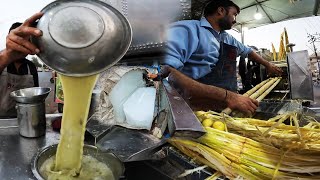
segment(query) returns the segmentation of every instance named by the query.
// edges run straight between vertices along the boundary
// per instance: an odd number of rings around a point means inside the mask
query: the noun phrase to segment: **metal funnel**
[[[30,104],[36,103],[43,102],[48,95],[51,91],[51,88],[45,87],[47,88],[41,87],[31,87],[33,88],[28,88],[22,89],[15,91],[11,92],[10,95],[15,101],[19,103]]]

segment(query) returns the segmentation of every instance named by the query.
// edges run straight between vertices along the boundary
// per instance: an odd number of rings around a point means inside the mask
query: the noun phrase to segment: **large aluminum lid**
[[[37,24],[37,28],[43,31],[43,36],[38,38],[33,38],[32,41],[39,47],[41,51],[38,55],[46,65],[60,73],[69,76],[86,76],[100,73],[120,60],[129,48],[131,42],[132,36],[131,26],[127,20],[118,10],[107,4],[97,0],[59,0],[51,3],[42,10],[44,14]]]

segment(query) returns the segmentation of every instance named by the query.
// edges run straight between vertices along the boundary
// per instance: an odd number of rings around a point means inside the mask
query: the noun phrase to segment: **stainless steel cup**
[[[16,104],[17,112],[17,116],[19,127],[19,131],[21,136],[32,138],[41,136],[45,134],[46,128],[45,106],[45,105],[44,101],[39,103],[31,104],[26,104],[18,103]]]

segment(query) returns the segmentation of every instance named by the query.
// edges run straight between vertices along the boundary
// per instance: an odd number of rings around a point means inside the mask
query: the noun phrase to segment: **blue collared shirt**
[[[252,52],[251,48],[247,47],[238,41],[231,35],[224,31],[220,33],[213,29],[209,22],[204,17],[200,20],[190,20],[180,21],[173,23],[170,27],[168,31],[168,41],[166,57],[165,56],[164,64],[169,65],[177,69],[188,76],[194,79],[198,79],[210,73],[215,66],[219,59],[220,40],[223,40],[224,43],[237,47],[237,56],[241,55],[245,57],[251,52]]]

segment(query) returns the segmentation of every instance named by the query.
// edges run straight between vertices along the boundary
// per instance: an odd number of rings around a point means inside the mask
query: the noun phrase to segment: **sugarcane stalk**
[[[185,172],[179,175],[178,178],[181,178],[189,175],[195,173],[193,172],[198,172],[208,167],[207,165],[203,165],[205,166],[198,167],[193,169],[185,170]]]
[[[271,90],[279,83],[281,78],[277,77],[275,78],[270,78],[262,82],[250,90],[246,93],[245,92],[244,96],[249,97],[253,99],[257,99],[258,101],[261,101],[265,96],[271,92]],[[221,112],[228,115],[231,114],[232,110],[230,108],[226,108]],[[263,93],[264,95],[261,100],[259,100],[258,99]],[[273,87],[272,89],[269,88],[271,87],[269,86]],[[243,116],[242,112],[240,115]],[[268,90],[271,89],[269,92]],[[276,85],[273,84],[277,83],[276,84]],[[267,90],[268,92],[266,94]]]
[[[273,61],[277,61],[277,55],[273,42],[272,45],[272,49],[273,57]]]
[[[205,138],[201,138],[200,142],[205,144],[215,149],[219,152],[230,158],[228,151],[233,152],[235,156],[231,160],[235,161],[239,161],[240,155],[250,157],[254,160],[262,162],[272,165],[268,167],[275,167],[278,162],[280,155],[282,151],[271,146],[265,145],[265,144],[254,141],[257,145],[253,146],[248,142],[238,145],[234,145],[238,139],[237,137],[223,137],[218,138],[219,134],[211,134]],[[293,153],[288,153],[288,155],[284,156],[288,159],[283,163],[289,165],[291,164],[289,163],[296,162],[300,163],[304,161],[311,165],[316,164],[319,168],[319,163],[317,163],[319,159],[312,159],[315,157],[306,158],[306,156],[300,156]],[[222,141],[224,140],[224,143],[218,141]]]
[[[274,88],[274,87],[278,85],[278,84],[281,80],[281,78],[276,78],[278,79],[274,79],[276,80],[274,84],[273,82],[273,85],[270,87],[259,96],[255,99],[258,101],[260,101],[264,99]]]
[[[268,82],[272,79],[270,78],[268,79],[263,81],[251,89],[249,90],[244,94],[243,95],[243,96],[248,97],[257,91],[262,87]]]
[[[211,176],[205,179],[206,180],[215,180],[221,177],[222,176],[224,175],[220,172],[218,171],[216,172]]]
[[[230,163],[231,165],[231,161],[230,161],[222,155],[212,150],[213,151],[208,151],[204,145],[188,140],[184,140],[175,138],[173,140],[172,137],[169,141],[169,143],[175,146],[175,145],[179,145],[181,149],[181,147],[187,148],[202,155],[203,158],[210,162],[210,164],[214,164],[218,171],[222,172],[225,175],[230,178],[235,178],[237,177],[237,173],[230,168],[229,167]]]
[[[281,78],[277,77],[271,80],[266,84],[258,91],[257,91],[253,94],[250,96],[250,98],[255,99],[259,102],[263,100],[274,88],[276,86],[277,86],[281,79]],[[245,115],[241,112],[236,112],[236,113],[232,115],[238,117],[244,117]]]
[[[279,114],[281,115],[278,115],[267,120],[267,122],[273,122],[279,120],[281,117],[282,119],[283,114]]]
[[[296,129],[296,131],[300,141],[304,143],[305,143],[303,139],[302,138],[300,130],[298,121],[296,116],[298,115],[296,113],[292,116],[291,117],[294,122]]]
[[[263,81],[251,89],[249,90],[244,94],[243,95],[243,96],[248,97],[250,96],[263,86],[272,79],[270,78],[268,79]],[[233,111],[229,108],[226,108],[221,112],[228,115]]]
[[[257,141],[280,148],[296,150],[306,153],[320,153],[320,134],[319,123],[317,122],[310,123],[308,126],[302,127],[298,127],[294,126],[286,125],[282,123],[286,118],[293,116],[294,112],[288,113],[272,118],[267,121],[250,118],[234,118],[228,115],[219,113],[212,111],[205,112],[209,118],[213,118],[214,121],[222,121],[226,123],[230,131],[244,136],[249,137]],[[262,136],[263,133],[268,136]],[[210,134],[210,131],[206,132]],[[297,122],[294,124],[298,124]]]
[[[267,131],[263,132],[263,134],[261,135],[266,136],[266,134],[267,134],[276,127],[280,125],[282,122],[283,124],[283,120],[284,122],[288,117],[288,115],[284,116],[276,123],[271,126]]]
[[[208,132],[205,135],[198,139],[199,143],[193,141],[173,138],[169,140],[169,142],[185,152],[195,159],[202,159],[209,164],[213,164],[216,166],[216,170],[226,175],[230,180],[240,176],[246,179],[269,179],[273,178],[278,179],[319,179],[320,165],[319,163],[320,159],[319,154],[297,154],[291,151],[286,151],[285,153],[281,150],[272,146],[267,145],[242,136],[241,136],[207,127],[204,129]],[[316,173],[313,175],[305,175],[308,173]],[[232,119],[226,115],[225,119]]]
[[[289,153],[283,154],[283,151],[273,147],[233,134],[225,132],[220,132],[214,129],[210,128],[206,128],[207,132],[211,131],[210,133],[200,138],[200,142],[205,144],[214,149],[218,152],[225,155],[229,159],[234,162],[243,164],[245,159],[260,164],[258,165],[274,169],[277,168],[282,171],[295,172],[304,173],[319,172],[319,168],[320,166],[318,162],[319,158],[312,159],[316,157],[303,156],[288,152]],[[279,159],[283,158],[281,168],[279,165]],[[273,176],[274,171],[270,171],[268,175]],[[299,167],[300,164],[301,165],[307,168],[303,168]],[[255,146],[251,146],[252,143]]]
[[[273,78],[267,83],[258,90],[260,91],[257,91],[251,95],[249,97],[253,99],[255,99],[259,101],[258,98],[260,98],[260,96],[264,95],[264,96],[260,101],[268,94],[271,92],[271,91],[277,84],[275,86],[275,82],[276,82],[280,79],[277,77],[275,78]],[[272,86],[273,88],[271,88]]]
[[[218,168],[213,164],[201,156],[197,153],[194,153],[196,152],[189,150],[191,149],[186,148],[182,145],[175,139],[171,138],[168,142],[172,145],[176,147],[178,149],[183,153],[195,160],[196,162],[204,164],[213,169],[218,170]]]
[[[235,171],[239,175],[247,179],[260,179],[259,177],[255,175],[248,171],[239,164],[235,163],[234,164],[231,160],[230,162],[226,168],[227,169],[233,171]],[[215,150],[210,148],[206,146],[204,146],[202,147],[210,153],[207,154],[209,154],[213,153],[211,154],[218,153]],[[222,153],[221,155],[223,158],[227,159]],[[206,152],[204,152],[205,157],[206,156]],[[222,170],[221,172],[223,172]]]
[[[277,165],[272,177],[272,179],[275,179],[277,175],[277,174],[279,171],[279,169],[283,160],[284,154],[281,154],[281,157],[279,163]]]

